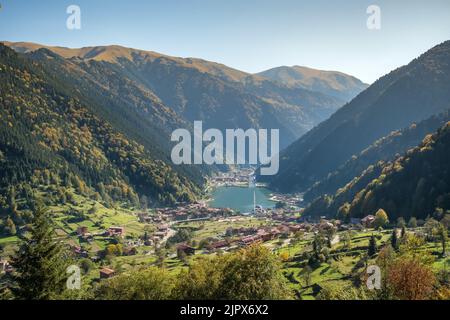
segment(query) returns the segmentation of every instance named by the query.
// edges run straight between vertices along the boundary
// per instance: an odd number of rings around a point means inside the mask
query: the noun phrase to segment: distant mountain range
[[[284,66],[275,68],[259,73],[258,75],[265,78],[280,82],[290,87],[301,88],[322,93],[329,96],[332,96],[347,102],[352,99],[362,91],[366,89],[369,86],[358,79],[340,72],[330,71],[324,71],[298,66],[288,67]]]
[[[381,78],[326,120],[310,131],[286,149],[280,156],[280,172],[277,176],[260,177],[260,180],[269,182],[272,188],[284,192],[305,191],[318,182],[326,178],[353,157],[357,155],[376,141],[388,135],[393,131],[408,127],[414,122],[420,122],[434,115],[444,112],[450,108],[450,40],[433,48],[407,65],[400,68]],[[352,174],[333,186],[335,187],[340,183],[344,185]],[[326,187],[323,191],[331,191]],[[399,148],[399,153],[404,150]]]
[[[371,213],[378,208],[385,208],[397,216],[422,216],[437,208],[448,208],[448,127],[450,103],[450,41],[435,47],[415,60],[383,77],[369,87],[357,79],[339,72],[315,70],[303,67],[279,67],[253,75],[220,64],[199,59],[171,57],[157,53],[115,46],[93,47],[73,49],[28,43],[6,43],[0,46],[0,134],[0,201],[3,217],[10,216],[20,225],[28,220],[22,214],[31,207],[29,203],[14,203],[15,194],[20,193],[22,199],[31,199],[38,194],[46,194],[48,204],[59,204],[79,196],[92,198],[109,205],[113,202],[128,202],[137,207],[144,197],[151,205],[172,205],[181,201],[193,201],[201,192],[205,176],[217,168],[201,166],[174,166],[170,159],[170,133],[177,128],[191,128],[194,120],[202,120],[205,128],[280,129],[281,147],[287,147],[281,154],[280,173],[275,176],[258,177],[274,189],[283,192],[305,192],[305,200],[310,204],[304,213],[308,215],[327,215],[345,218]]]
[[[201,166],[174,166],[170,159],[171,144],[169,135],[176,128],[191,128],[193,120],[203,120],[204,126],[222,129],[237,128],[255,128],[280,129],[281,145],[286,146],[315,125],[329,116],[345,102],[341,98],[300,86],[293,86],[236,70],[220,64],[199,59],[183,59],[146,51],[114,46],[73,49],[28,43],[5,43],[6,47],[0,44],[0,102],[2,106],[0,113],[0,196],[0,216],[9,216],[20,225],[28,221],[24,213],[31,209],[34,197],[44,194],[47,205],[57,205],[80,198],[92,198],[109,206],[117,202],[126,202],[138,207],[143,198],[150,205],[171,205],[181,201],[191,201],[200,195],[205,175],[216,168]],[[29,200],[24,203],[15,203],[16,195]]]
[[[67,64],[71,64],[71,68],[64,70],[68,77],[72,76],[70,71],[74,70],[77,74],[101,84],[106,90],[114,90],[124,98],[134,101],[136,95],[144,96],[175,113],[181,119],[188,123],[197,120],[203,120],[205,128],[217,128],[221,129],[234,128],[255,128],[280,129],[281,147],[285,147],[332,114],[348,100],[365,88],[364,84],[350,76],[339,73],[329,73],[309,69],[308,81],[294,86],[261,74],[253,75],[213,62],[191,58],[178,58],[152,52],[115,46],[91,47],[76,49],[53,47],[30,43],[4,43],[18,52],[30,54],[40,49],[46,49],[65,59]],[[141,100],[138,105],[144,106],[145,99]],[[160,116],[164,119],[164,111],[160,110]],[[125,84],[134,87],[124,89]]]

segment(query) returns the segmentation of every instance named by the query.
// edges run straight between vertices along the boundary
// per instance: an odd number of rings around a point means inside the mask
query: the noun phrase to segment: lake
[[[254,191],[256,191],[256,205],[259,205],[266,209],[269,208],[273,208],[276,203],[270,200],[270,191],[264,188],[256,188],[234,187],[218,187],[212,192],[211,196],[213,200],[210,202],[210,206],[214,208],[230,208],[236,211],[240,211],[242,213],[247,213],[253,211],[253,205]]]

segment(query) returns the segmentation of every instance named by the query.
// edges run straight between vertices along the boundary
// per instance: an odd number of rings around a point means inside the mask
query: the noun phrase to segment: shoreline
[[[242,215],[242,210],[230,207],[231,206],[225,207],[218,207],[212,206],[212,201],[216,200],[214,196],[213,198],[213,193],[220,188],[224,189],[225,190],[230,188],[253,189],[260,189],[264,196],[266,201],[270,203],[270,205],[262,206],[268,209],[274,209],[277,202],[273,200],[274,195],[273,194],[270,190],[264,187],[260,186],[250,187],[248,185],[240,184],[236,184],[238,185],[233,185],[229,186],[221,185],[210,188],[210,192],[204,200],[207,204],[209,207],[214,208],[223,209],[228,208],[226,209],[231,209],[237,212],[238,210]]]

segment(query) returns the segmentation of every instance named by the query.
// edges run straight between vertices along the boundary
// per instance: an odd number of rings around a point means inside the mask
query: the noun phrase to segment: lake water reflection
[[[236,211],[240,211],[242,213],[247,213],[252,211],[253,207],[254,191],[256,195],[256,205],[259,205],[266,209],[269,208],[273,208],[276,203],[270,200],[270,191],[264,188],[255,188],[233,187],[219,187],[214,190],[211,196],[214,199],[210,202],[210,206],[216,208],[230,208]]]

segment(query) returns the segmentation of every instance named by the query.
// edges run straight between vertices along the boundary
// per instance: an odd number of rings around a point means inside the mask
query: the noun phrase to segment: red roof
[[[111,275],[115,273],[116,272],[112,269],[108,268],[103,268],[100,270],[100,274],[101,273],[108,275]]]

